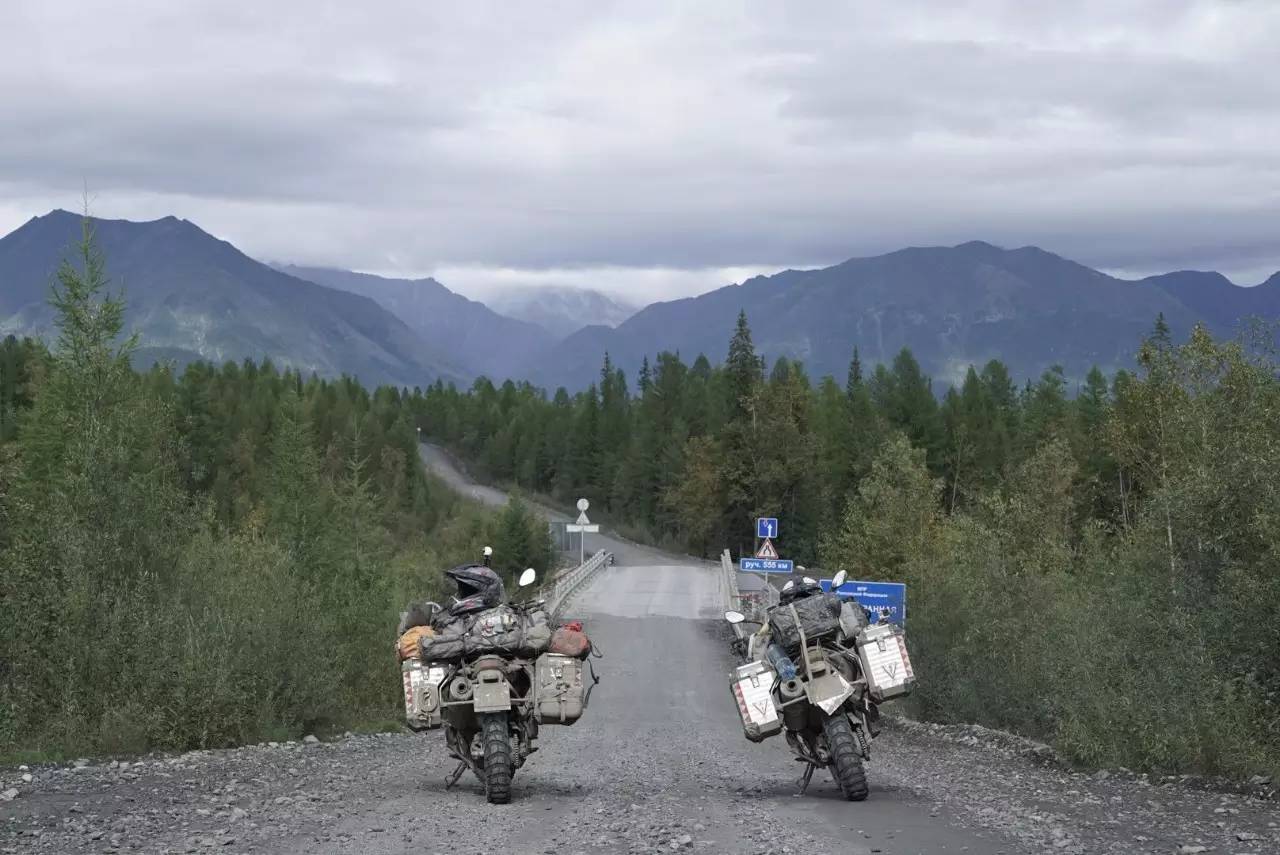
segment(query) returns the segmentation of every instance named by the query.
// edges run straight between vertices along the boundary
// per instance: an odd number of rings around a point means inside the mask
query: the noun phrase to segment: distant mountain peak
[[[538,325],[556,338],[563,338],[585,327],[595,326],[616,327],[638,311],[634,306],[596,290],[564,286],[543,286],[539,287],[514,287],[499,291],[488,298],[487,303],[496,311],[507,316]]]
[[[1180,270],[1148,277],[1141,281],[1153,283],[1171,285],[1184,285],[1202,287],[1206,286],[1234,288],[1238,286],[1222,273],[1215,271],[1187,270]]]
[[[170,222],[190,225],[203,232],[199,227],[184,219],[179,218],[174,215],[168,215],[151,220],[133,220],[122,218],[104,218],[90,213],[89,218],[92,223],[99,224],[114,223],[135,226],[145,226]],[[33,216],[29,222],[38,221],[49,221],[54,222],[72,220],[78,223],[85,219],[85,214],[61,208],[54,208],[44,215]]]
[[[425,384],[441,376],[460,380],[467,376],[372,300],[290,276],[251,259],[234,246],[173,215],[146,222],[90,218],[111,282],[128,284],[126,327],[141,333],[142,354],[181,354],[184,361],[200,358],[215,361],[270,358],[277,363],[327,376],[353,374],[370,383]],[[0,240],[0,332],[46,336],[52,333],[52,312],[47,299],[54,272],[80,234],[81,215],[58,209],[32,220]]]
[[[995,245],[986,241],[974,239],[956,245],[952,248],[960,251],[983,252],[1004,252],[1009,251],[1004,248]]]

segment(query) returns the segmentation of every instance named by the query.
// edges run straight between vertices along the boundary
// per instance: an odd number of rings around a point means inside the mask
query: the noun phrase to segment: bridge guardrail
[[[547,597],[546,610],[553,620],[558,618],[568,598],[587,582],[602,568],[608,564],[609,554],[606,550],[599,550],[582,564],[556,576]]]
[[[767,610],[778,603],[778,590],[766,580],[764,585],[760,589],[743,592],[738,585],[739,576],[731,556],[730,552],[727,548],[722,554],[720,560],[721,571],[719,575],[723,605],[726,610],[737,610],[746,615],[747,621],[758,624],[764,622]],[[740,639],[745,634],[740,625],[735,625],[735,632]]]
[[[720,559],[720,585],[723,605],[725,610],[740,610],[741,596],[737,584],[736,572],[729,549],[725,549],[722,553]],[[740,640],[745,636],[741,624],[733,624],[734,635]]]

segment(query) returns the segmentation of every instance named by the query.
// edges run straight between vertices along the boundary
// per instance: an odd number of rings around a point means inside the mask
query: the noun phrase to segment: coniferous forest
[[[809,378],[802,365],[782,359],[767,366],[756,353],[743,315],[721,366],[667,352],[644,364],[633,386],[605,356],[598,383],[576,395],[481,379],[465,392],[438,383],[408,403],[424,432],[455,449],[492,479],[567,501],[584,494],[621,529],[656,543],[710,557],[728,546],[736,557],[753,547],[754,516],[780,517],[782,555],[828,575],[843,567],[855,578],[907,582],[910,638],[920,684],[912,700],[918,713],[934,720],[976,722],[1048,739],[1074,761],[1170,771],[1238,774],[1280,766],[1280,379],[1263,335],[1247,343],[1214,341],[1202,328],[1175,342],[1159,317],[1145,341],[1135,342],[1135,369],[1108,377],[1095,370],[1077,384],[1055,369],[1023,384],[998,360],[968,370],[959,386],[939,391],[905,348],[889,365],[863,366],[851,341],[848,377]]]
[[[0,345],[0,756],[41,757],[221,746],[332,728],[394,725],[402,703],[392,644],[399,611],[409,599],[445,596],[441,569],[478,558],[482,544],[495,545],[497,566],[506,573],[530,565],[545,571],[552,557],[544,523],[518,503],[499,515],[469,504],[422,473],[416,433],[403,393],[389,387],[370,392],[351,380],[323,381],[261,364],[192,365],[178,378],[162,367],[141,374],[129,364],[134,342],[121,337],[124,304],[114,296],[106,266],[87,231],[73,261],[62,266],[54,292],[60,335],[50,346],[9,338]]]
[[[1134,371],[1070,381],[1058,370],[1019,384],[1013,368],[990,361],[941,394],[906,349],[889,365],[862,366],[853,344],[847,378],[809,378],[799,363],[762,363],[743,316],[722,364],[663,352],[630,383],[605,357],[598,384],[578,394],[479,380],[466,392],[441,384],[412,391],[314,379],[261,362],[136,371],[104,262],[87,232],[74,263],[63,265],[53,294],[61,335],[50,346],[9,338],[0,351],[0,754],[40,756],[225,745],[324,728],[394,722],[398,701],[390,630],[407,599],[443,595],[440,571],[493,543],[503,572],[553,561],[543,522],[518,501],[499,515],[470,505],[424,474],[417,458],[417,431],[456,450],[483,475],[530,493],[567,501],[583,495],[617,528],[654,542],[704,555],[749,549],[754,516],[780,516],[782,554],[814,569],[908,583],[909,639],[920,680],[913,711],[932,720],[977,722],[1045,738],[1080,763],[1237,775],[1280,769],[1280,381],[1273,356],[1260,342],[1217,342],[1201,329],[1176,342],[1158,318],[1136,351]]]

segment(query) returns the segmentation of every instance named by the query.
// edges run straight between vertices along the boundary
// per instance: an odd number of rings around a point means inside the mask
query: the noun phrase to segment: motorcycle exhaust
[[[451,698],[458,701],[464,701],[469,700],[473,696],[474,688],[472,682],[463,676],[457,676],[450,682],[449,689]]]
[[[783,707],[783,713],[784,725],[787,730],[795,732],[804,730],[808,724],[808,704],[797,700],[804,695],[804,686],[798,679],[787,680],[779,684],[779,693],[784,702],[797,701]]]

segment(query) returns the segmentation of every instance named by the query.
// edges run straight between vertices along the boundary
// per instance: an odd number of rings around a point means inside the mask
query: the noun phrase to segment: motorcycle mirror
[[[740,612],[731,610],[724,613],[725,620],[732,624],[736,624],[744,622],[746,618],[744,614]]]
[[[520,576],[518,582],[518,587],[525,587],[532,584],[536,579],[536,571],[532,568],[527,568]]]
[[[493,549],[489,546],[485,546],[483,549],[483,555],[486,557],[491,557],[493,553]]]
[[[834,576],[831,583],[833,591],[839,588],[847,581],[848,575],[847,571],[843,570],[839,570]]]

